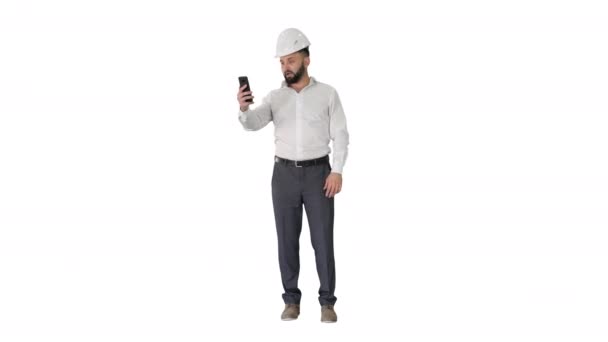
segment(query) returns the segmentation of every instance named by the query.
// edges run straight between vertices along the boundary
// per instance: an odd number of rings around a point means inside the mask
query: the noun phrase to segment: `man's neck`
[[[308,74],[307,73],[301,76],[303,77],[296,83],[289,85],[289,86],[297,92],[299,93],[302,89],[308,85],[310,81],[310,78]]]

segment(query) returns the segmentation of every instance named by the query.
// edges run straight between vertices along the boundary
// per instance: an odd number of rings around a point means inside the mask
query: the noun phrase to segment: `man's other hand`
[[[326,179],[325,184],[323,190],[325,190],[325,193],[326,197],[330,198],[334,196],[341,191],[342,183],[342,175],[338,173],[330,173],[330,174]]]

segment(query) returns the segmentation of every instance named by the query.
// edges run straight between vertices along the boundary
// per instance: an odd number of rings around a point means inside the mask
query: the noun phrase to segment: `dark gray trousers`
[[[301,299],[301,292],[298,286],[298,280],[300,267],[299,252],[299,239],[302,227],[302,215],[304,206],[308,220],[312,245],[315,253],[316,267],[320,283],[319,294],[319,301],[321,305],[333,305],[337,299],[334,295],[335,287],[335,267],[333,243],[334,198],[327,198],[323,189],[324,183],[331,170],[330,164],[326,164],[302,167],[288,166],[275,161],[272,179],[272,195],[278,242],[278,253],[282,284],[285,292],[282,296],[285,303],[292,303],[299,304]]]

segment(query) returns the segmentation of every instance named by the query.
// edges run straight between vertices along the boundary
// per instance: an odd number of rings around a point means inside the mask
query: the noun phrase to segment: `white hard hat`
[[[277,42],[276,53],[275,57],[282,57],[298,51],[311,45],[307,37],[299,30],[295,28],[289,28],[280,33]]]

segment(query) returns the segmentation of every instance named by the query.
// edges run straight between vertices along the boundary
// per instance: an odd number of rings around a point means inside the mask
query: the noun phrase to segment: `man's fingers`
[[[238,94],[237,92],[237,99],[239,99],[239,100],[243,97],[245,96],[252,95],[252,92],[251,91],[243,92],[242,90],[239,90]]]
[[[330,198],[334,195],[335,185],[333,182],[331,182],[328,187],[327,191],[326,192],[326,197]]]
[[[240,92],[237,94],[237,98],[240,99],[247,96],[252,95],[252,92],[250,91],[246,92]]]
[[[341,191],[341,185],[337,182],[338,183],[334,184],[334,188],[333,186],[331,197],[333,197]]]
[[[342,185],[340,179],[336,179],[331,177],[328,177],[325,182],[323,189],[324,191],[325,189],[325,196],[329,198],[333,197],[334,196],[341,191]]]
[[[254,96],[243,96],[239,97],[239,103],[241,106],[245,106],[250,105],[254,103],[253,98],[254,100]],[[251,99],[251,102],[247,101],[250,99]]]

